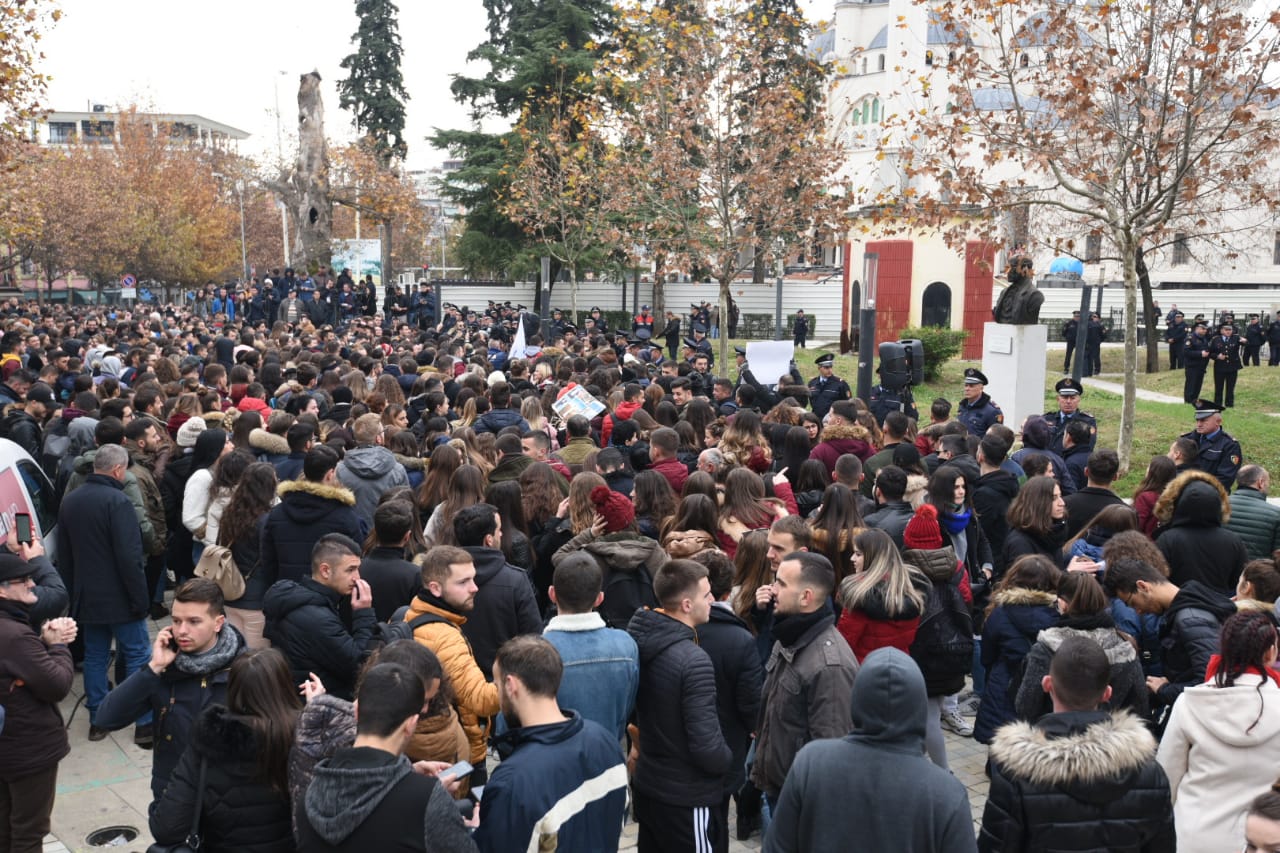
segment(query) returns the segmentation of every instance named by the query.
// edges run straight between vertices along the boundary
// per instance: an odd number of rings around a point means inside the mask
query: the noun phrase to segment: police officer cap
[[[684,338],[683,341],[686,347],[697,349],[697,342],[690,338]]]
[[[969,368],[964,371],[964,384],[988,384],[988,378],[979,370],[975,368]]]
[[[737,355],[746,356],[746,348],[743,346],[739,346],[735,345],[734,350]]]
[[[1210,400],[1198,399],[1193,404],[1194,412],[1196,420],[1201,420],[1223,411],[1223,407]]]
[[[706,334],[706,328],[701,324],[693,324],[692,331],[697,334]]]
[[[1083,388],[1080,382],[1070,377],[1059,380],[1055,385],[1055,391],[1062,396],[1074,396],[1083,394]]]
[[[829,352],[818,357],[815,361],[816,364],[821,367],[831,367],[834,361],[834,355]]]

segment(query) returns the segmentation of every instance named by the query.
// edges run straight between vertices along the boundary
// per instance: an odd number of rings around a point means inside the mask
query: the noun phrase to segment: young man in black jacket
[[[360,566],[360,577],[369,584],[377,622],[388,622],[398,608],[408,605],[421,589],[421,569],[405,558],[405,550],[415,519],[415,510],[407,501],[392,500],[379,505],[372,516],[376,546],[364,556]]]
[[[1234,600],[1197,581],[1190,581],[1180,586],[1175,585],[1156,568],[1139,560],[1125,559],[1107,567],[1103,584],[1109,596],[1118,597],[1140,614],[1154,614],[1160,617],[1159,631],[1164,671],[1164,677],[1147,676],[1147,686],[1153,695],[1152,710],[1157,713],[1171,706],[1185,688],[1204,683],[1210,658],[1219,652],[1221,626],[1237,609]]]
[[[490,504],[482,503],[463,508],[453,520],[455,540],[472,558],[476,572],[475,581],[478,588],[473,607],[461,629],[471,645],[476,662],[487,679],[492,680],[493,662],[498,648],[510,638],[524,634],[540,634],[543,626],[533,586],[526,572],[508,563],[502,550],[502,528],[497,508]]]
[[[746,779],[744,763],[759,712],[763,679],[763,671],[754,636],[743,621],[736,616],[728,600],[732,590],[735,571],[733,563],[724,552],[708,548],[692,558],[707,568],[713,601],[708,622],[697,631],[699,644],[711,659],[715,673],[717,710],[721,731],[733,754],[731,768],[724,780],[725,800],[723,806],[727,813],[729,796],[737,800],[737,840],[746,840],[760,825],[762,798],[760,791]]]
[[[194,578],[182,583],[175,591],[171,625],[160,630],[152,644],[150,660],[109,693],[98,709],[95,725],[107,731],[124,728],[145,714],[154,715],[155,723],[137,727],[134,742],[147,749],[154,745],[151,788],[157,802],[189,741],[193,724],[208,705],[225,702],[229,670],[233,661],[247,649],[241,635],[225,620],[223,596],[217,584],[206,578]]]
[[[1108,656],[1096,642],[1083,637],[1071,637],[1061,644],[1041,685],[1052,698],[1053,712],[1034,723],[1013,722],[1000,729],[991,745],[991,783],[979,839],[979,850],[1013,853],[1051,849],[1058,851],[1081,850],[1165,851],[1175,849],[1174,819],[1168,779],[1156,759],[1156,742],[1142,721],[1126,712],[1110,713],[1098,707],[1110,698]]]
[[[435,853],[475,853],[476,848],[449,791],[459,782],[449,777],[434,777],[446,764],[428,761],[429,772],[424,774],[402,753],[416,730],[426,691],[420,677],[399,664],[378,664],[364,675],[355,708],[357,731],[353,745],[318,763],[304,798],[304,808],[297,818],[300,853],[359,852],[389,850],[431,851]]]
[[[638,844],[639,853],[701,853],[705,851],[728,851],[728,834],[723,782],[732,762],[732,753],[722,734],[716,712],[715,670],[707,653],[697,643],[697,628],[709,622],[712,597],[706,568],[690,560],[671,560],[656,572],[653,589],[662,609],[638,610],[627,628],[639,648],[641,668],[636,713],[639,730],[640,752],[632,782],[635,816],[639,825]]]
[[[299,581],[285,580],[276,582],[264,595],[265,636],[287,657],[296,683],[306,681],[311,673],[317,675],[330,694],[350,700],[354,694],[357,671],[370,650],[376,634],[376,624],[370,587],[359,575],[361,549],[357,543],[341,533],[330,533],[321,537],[311,552],[312,573]],[[349,596],[351,606],[351,628],[347,627],[340,612],[340,603]]]

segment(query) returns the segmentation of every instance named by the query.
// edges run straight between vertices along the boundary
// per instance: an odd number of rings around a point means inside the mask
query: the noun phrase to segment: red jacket
[[[861,661],[874,650],[891,646],[907,654],[916,634],[920,615],[898,619],[872,617],[866,610],[844,610],[837,623],[837,629],[847,642],[857,659]]]
[[[680,494],[689,476],[689,471],[685,464],[674,458],[670,458],[651,464],[651,470],[658,472],[668,481],[676,495]]]
[[[820,460],[831,474],[834,470],[835,464],[839,456],[847,453],[855,455],[865,463],[876,451],[864,437],[866,433],[864,429],[843,424],[834,424],[823,429],[821,436],[821,442],[811,451],[810,458]]]
[[[608,447],[612,431],[616,422],[630,419],[635,412],[643,407],[643,397],[639,400],[634,402],[623,401],[616,407],[614,412],[604,417],[601,428],[601,447]]]

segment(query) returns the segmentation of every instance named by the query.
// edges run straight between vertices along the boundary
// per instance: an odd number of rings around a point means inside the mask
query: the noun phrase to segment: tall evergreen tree
[[[468,60],[487,63],[489,71],[480,77],[455,76],[451,89],[457,101],[468,104],[477,123],[484,118],[502,118],[514,122],[523,113],[539,113],[563,85],[563,80],[590,75],[601,52],[600,43],[613,31],[614,9],[607,0],[483,0],[488,14],[487,39],[469,53]],[[510,185],[510,176],[520,160],[522,147],[513,132],[487,133],[477,130],[436,130],[430,141],[463,161],[462,168],[448,176],[442,192],[467,210],[465,228],[458,247],[459,260],[469,271],[501,274],[530,271],[536,268],[534,241],[500,209]]]
[[[356,0],[356,11],[360,24],[352,38],[357,50],[342,60],[341,67],[348,71],[348,76],[337,84],[340,108],[353,111],[355,128],[372,139],[381,162],[388,164],[394,159],[403,159],[408,150],[404,137],[406,92],[401,71],[402,48],[397,23],[398,8],[392,0]]]

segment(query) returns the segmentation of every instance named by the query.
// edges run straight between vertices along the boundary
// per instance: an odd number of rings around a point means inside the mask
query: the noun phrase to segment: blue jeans
[[[972,674],[973,690],[975,694],[981,696],[985,688],[985,668],[982,663],[981,654],[981,636],[974,636],[974,644]]]
[[[84,682],[86,702],[92,724],[98,708],[107,695],[107,669],[111,644],[114,636],[118,654],[124,656],[126,667],[126,677],[147,664],[150,658],[150,641],[145,618],[136,621],[107,625],[81,625],[81,633],[84,639],[85,652],[84,665]],[[137,719],[137,725],[148,725],[152,719],[152,712],[148,711]]]

